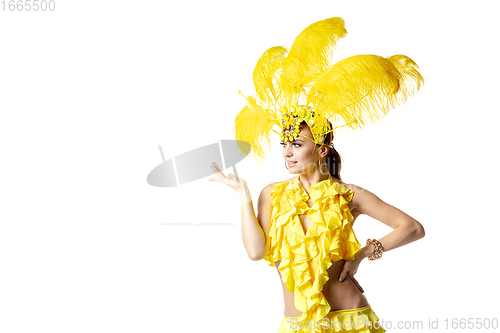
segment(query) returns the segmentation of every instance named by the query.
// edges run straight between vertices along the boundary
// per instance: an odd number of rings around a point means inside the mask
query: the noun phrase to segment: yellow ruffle
[[[357,240],[350,224],[354,219],[347,204],[352,200],[354,193],[343,185],[335,182],[330,185],[332,178],[317,183],[309,188],[309,194],[314,203],[310,209],[307,204],[309,197],[306,191],[302,188],[299,175],[293,182],[282,182],[273,186],[271,193],[272,198],[271,227],[268,235],[270,238],[265,260],[269,262],[269,266],[275,267],[275,261],[280,261],[279,270],[287,290],[294,294],[295,307],[302,312],[299,321],[319,321],[329,313],[330,307],[322,292],[324,284],[329,280],[327,269],[332,265],[331,261],[346,260],[353,260],[355,254],[361,246]],[[305,235],[299,216],[303,214],[307,214],[312,224]]]

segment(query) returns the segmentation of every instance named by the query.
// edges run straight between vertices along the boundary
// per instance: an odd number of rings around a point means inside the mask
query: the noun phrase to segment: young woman
[[[337,237],[356,240],[351,228],[358,215],[365,214],[393,228],[392,232],[379,240],[386,252],[424,237],[424,229],[420,223],[410,216],[380,199],[374,194],[356,185],[342,183],[340,176],[340,156],[333,146],[315,147],[312,134],[307,124],[301,123],[299,134],[311,139],[296,139],[291,142],[283,143],[283,157],[290,173],[297,175],[285,181],[269,184],[262,189],[257,204],[259,215],[255,216],[251,198],[246,181],[231,174],[226,177],[215,163],[211,166],[218,176],[209,180],[221,182],[238,191],[241,199],[242,229],[244,245],[250,259],[255,260],[264,259],[271,246],[269,235],[272,223],[276,223],[277,215],[284,211],[275,208],[273,215],[272,197],[271,193],[276,185],[284,184],[284,191],[278,192],[274,191],[275,195],[285,193],[287,188],[291,191],[297,188],[302,189],[301,196],[305,193],[304,200],[309,208],[304,211],[297,211],[289,216],[290,221],[285,222],[294,223],[303,230],[298,232],[298,237],[305,238],[314,223],[321,223],[320,218],[314,214],[307,214],[316,206],[320,206],[311,197],[309,190],[320,184],[323,189],[331,189],[321,194],[339,197],[333,201],[344,201],[344,207],[341,203],[322,207],[320,214],[336,214],[343,209],[344,217],[336,231]],[[330,308],[329,315],[319,323],[325,322],[325,332],[336,332],[335,327],[355,326],[349,323],[359,323],[358,328],[372,324],[371,332],[385,332],[377,323],[378,319],[363,294],[363,290],[354,277],[361,262],[374,253],[375,247],[373,242],[352,253],[348,244],[342,249],[337,261],[331,261],[331,266],[326,270],[328,279],[323,286],[322,292]],[[278,271],[284,295],[284,318],[278,332],[300,332],[299,319],[302,313],[295,306],[293,293],[288,290],[279,269],[281,261],[273,261]],[[338,184],[333,192],[332,184]],[[273,201],[284,199],[280,196]],[[316,207],[317,214],[321,210]],[[346,260],[339,257],[347,257]],[[302,327],[308,326],[304,323]]]
[[[397,104],[403,102],[417,90],[424,81],[415,62],[402,54],[385,58],[368,54],[349,57],[330,67],[329,62],[332,49],[338,39],[346,35],[343,19],[336,17],[314,23],[297,36],[289,51],[280,46],[268,49],[257,62],[253,76],[257,97],[247,97],[248,104],[235,118],[236,139],[249,143],[255,156],[264,157],[260,141],[267,139],[274,124],[279,127],[285,165],[294,177],[284,181],[269,184],[262,189],[257,203],[258,213],[256,217],[246,181],[231,174],[226,177],[215,163],[211,166],[218,176],[209,179],[223,183],[238,191],[242,206],[242,230],[245,249],[252,260],[264,259],[277,269],[283,288],[285,307],[278,333],[385,332],[354,276],[363,259],[375,260],[381,258],[383,253],[424,237],[424,229],[420,223],[405,213],[381,200],[374,194],[356,185],[343,183],[340,176],[340,156],[333,146],[334,129],[345,126],[354,130],[359,129],[367,122],[376,122]],[[393,228],[392,232],[379,240],[369,239],[362,248],[351,227],[360,214],[365,214]],[[330,119],[336,123],[346,123],[333,128]]]

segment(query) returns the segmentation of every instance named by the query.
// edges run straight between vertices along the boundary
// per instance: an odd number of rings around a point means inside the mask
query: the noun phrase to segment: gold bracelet
[[[382,245],[378,240],[374,239],[368,239],[366,243],[366,245],[373,244],[374,246],[374,250],[372,254],[367,258],[371,261],[378,259],[379,259],[382,257],[382,253],[384,250],[383,246]]]

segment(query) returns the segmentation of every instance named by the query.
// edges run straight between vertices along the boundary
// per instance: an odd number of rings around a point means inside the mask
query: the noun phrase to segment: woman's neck
[[[313,174],[299,174],[299,180],[301,183],[303,188],[307,189],[311,186],[315,185],[317,183],[328,179],[331,177],[330,174],[315,173]]]

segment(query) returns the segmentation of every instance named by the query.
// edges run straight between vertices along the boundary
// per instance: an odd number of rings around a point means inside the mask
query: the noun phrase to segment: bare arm
[[[353,200],[358,211],[371,217],[389,226],[395,230],[383,237],[377,240],[382,244],[385,252],[413,242],[425,236],[425,231],[422,225],[415,219],[393,206],[383,201],[374,194],[358,186],[351,185],[350,187],[355,193]],[[371,244],[362,248],[358,251],[358,255],[362,258],[366,258],[373,253],[374,246]]]
[[[270,206],[271,198],[270,192],[272,188],[272,184],[264,187],[260,194],[258,201],[258,217],[256,217],[253,207],[253,205],[247,185],[245,185],[238,190],[241,201],[241,212],[242,234],[243,242],[249,258],[256,261],[264,258],[265,256],[268,243],[268,235],[270,227],[271,205]]]
[[[242,235],[244,246],[250,259],[255,260],[259,260],[265,257],[267,246],[267,235],[270,229],[271,201],[270,191],[272,190],[272,184],[265,187],[261,192],[258,203],[258,218],[256,218],[249,190],[245,180],[236,176],[230,172],[226,177],[214,161],[211,166],[217,177],[213,177],[208,180],[225,184],[238,192],[240,197],[241,203]]]

